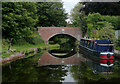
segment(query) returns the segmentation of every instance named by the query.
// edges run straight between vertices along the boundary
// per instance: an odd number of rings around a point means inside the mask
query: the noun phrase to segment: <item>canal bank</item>
[[[11,49],[11,51],[5,51],[7,52],[3,51],[2,54],[2,55],[6,55],[6,54],[10,53],[10,55],[5,57],[6,56],[1,56],[5,58],[0,58],[0,63],[4,64],[17,60],[22,58],[26,58],[34,55],[38,53],[39,52],[45,52],[43,51],[50,49],[48,50],[54,49],[58,49],[60,47],[57,43],[56,45],[51,45],[43,46],[39,48],[31,48],[27,49],[17,52],[17,50],[15,49]],[[11,54],[11,52],[12,52],[12,53]]]

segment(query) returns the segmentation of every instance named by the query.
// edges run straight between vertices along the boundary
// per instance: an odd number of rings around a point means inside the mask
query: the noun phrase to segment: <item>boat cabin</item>
[[[98,40],[94,39],[83,39],[85,38],[81,39],[80,44],[81,45],[87,48],[98,51],[99,52],[112,52],[113,50],[113,44],[111,44],[111,41],[107,39]]]

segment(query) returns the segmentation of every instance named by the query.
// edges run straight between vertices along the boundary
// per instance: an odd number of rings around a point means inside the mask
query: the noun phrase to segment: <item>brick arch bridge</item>
[[[71,36],[77,39],[77,40],[81,40],[79,39],[82,38],[82,32],[80,27],[39,27],[38,30],[39,34],[45,42],[47,44],[48,44],[49,39],[54,36],[58,34],[66,34]]]

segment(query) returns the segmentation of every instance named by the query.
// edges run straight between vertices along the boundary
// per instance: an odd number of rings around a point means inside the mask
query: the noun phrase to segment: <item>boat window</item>
[[[87,41],[87,46],[89,49],[89,41]]]
[[[92,41],[91,44],[91,49],[93,49],[94,41]]]
[[[92,41],[89,41],[89,47],[91,50],[91,47]]]
[[[90,48],[90,41],[88,41],[88,43],[87,47]]]
[[[91,48],[92,41],[90,41],[89,48]]]
[[[86,48],[88,44],[88,41],[85,42]]]
[[[85,39],[83,45],[86,46],[86,42]]]
[[[90,47],[92,50],[93,46],[93,41],[91,41]]]
[[[82,40],[82,45],[84,45],[84,40]]]
[[[83,44],[85,47],[85,40],[83,40]]]
[[[80,44],[83,45],[84,45],[84,40],[81,39]]]
[[[93,43],[93,48],[95,51],[95,40]]]

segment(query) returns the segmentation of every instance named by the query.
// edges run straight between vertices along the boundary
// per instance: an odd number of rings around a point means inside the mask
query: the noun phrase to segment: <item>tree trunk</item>
[[[11,48],[11,46],[13,38],[11,38],[10,41],[9,47],[8,48],[8,52]]]

